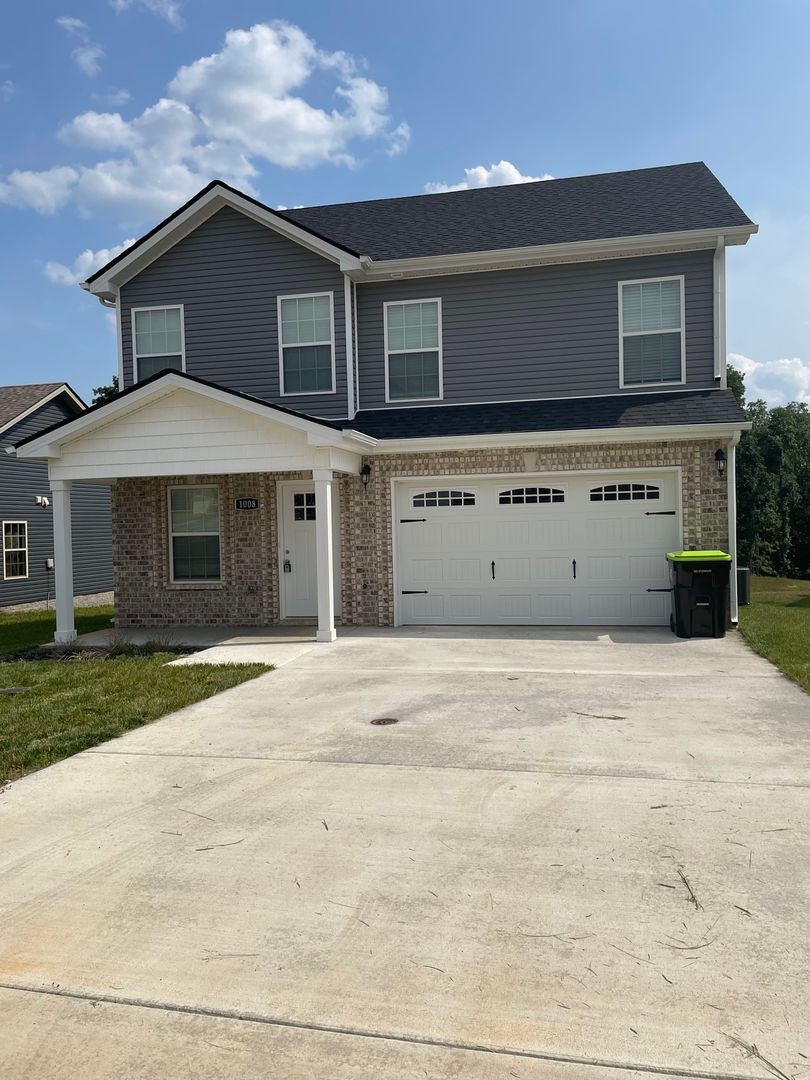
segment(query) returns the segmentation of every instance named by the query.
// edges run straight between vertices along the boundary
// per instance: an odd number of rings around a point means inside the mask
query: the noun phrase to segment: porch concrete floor
[[[527,1080],[651,1080],[652,1075],[718,1079],[809,1075],[807,895],[810,891],[810,700],[732,634],[722,640],[679,641],[661,630],[414,629],[347,632],[334,645],[314,647],[283,668],[17,782],[0,799],[0,987],[4,1067],[10,1076],[42,1080],[70,1075],[204,1078],[497,1078]],[[397,725],[374,727],[370,719],[396,717]]]

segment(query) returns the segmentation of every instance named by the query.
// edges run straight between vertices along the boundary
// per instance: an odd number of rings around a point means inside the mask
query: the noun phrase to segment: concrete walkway
[[[737,639],[682,642],[655,630],[440,629],[349,632],[332,646],[313,648],[279,670],[14,784],[0,800],[0,990],[4,1067],[14,1078],[112,1077],[449,1078],[643,1080],[655,1075],[718,1079],[809,1075],[807,897],[810,893],[810,700]]]

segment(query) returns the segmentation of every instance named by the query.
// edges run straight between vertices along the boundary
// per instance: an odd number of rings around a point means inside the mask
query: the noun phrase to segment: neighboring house
[[[2,573],[0,577],[0,607],[52,599],[54,595],[54,552],[52,507],[47,464],[41,461],[20,459],[5,452],[17,443],[55,425],[75,419],[86,411],[86,406],[65,382],[0,387],[0,522],[2,550]],[[108,485],[85,483],[76,485],[72,505],[74,580],[76,594],[86,594],[112,589],[110,494]]]
[[[87,280],[83,287],[118,311],[120,396],[19,446],[20,457],[49,460],[57,519],[66,522],[72,481],[113,480],[113,541],[118,625],[265,623],[318,617],[318,640],[333,640],[335,615],[346,624],[667,624],[669,613],[667,550],[678,548],[734,548],[734,447],[747,424],[725,381],[725,250],[746,241],[757,229],[703,163],[501,187],[277,212],[217,181]],[[60,637],[71,638],[69,538],[62,535]]]

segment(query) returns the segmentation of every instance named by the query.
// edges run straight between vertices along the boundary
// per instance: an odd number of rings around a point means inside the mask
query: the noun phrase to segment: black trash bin
[[[723,551],[682,551],[668,553],[667,557],[672,567],[672,581],[673,609],[671,619],[671,628],[677,636],[682,638],[703,637],[721,638],[725,635],[728,615],[731,556]]]
[[[737,574],[738,604],[741,606],[747,606],[751,604],[750,595],[750,577],[751,573],[750,568],[744,567],[737,567]]]

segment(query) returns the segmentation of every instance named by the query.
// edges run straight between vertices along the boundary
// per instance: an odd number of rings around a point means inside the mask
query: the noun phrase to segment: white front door
[[[452,479],[439,482],[409,481],[398,485],[396,511],[399,611],[402,623],[535,624],[668,624],[670,609],[668,551],[681,546],[676,474],[647,471],[630,474],[622,472],[495,480]]]
[[[281,617],[317,617],[317,573],[315,525],[317,512],[314,484],[308,481],[294,482],[281,481],[278,486],[281,494],[280,563],[281,597]],[[340,613],[340,595],[339,512],[337,483],[334,482],[332,499],[335,596],[335,614]]]

